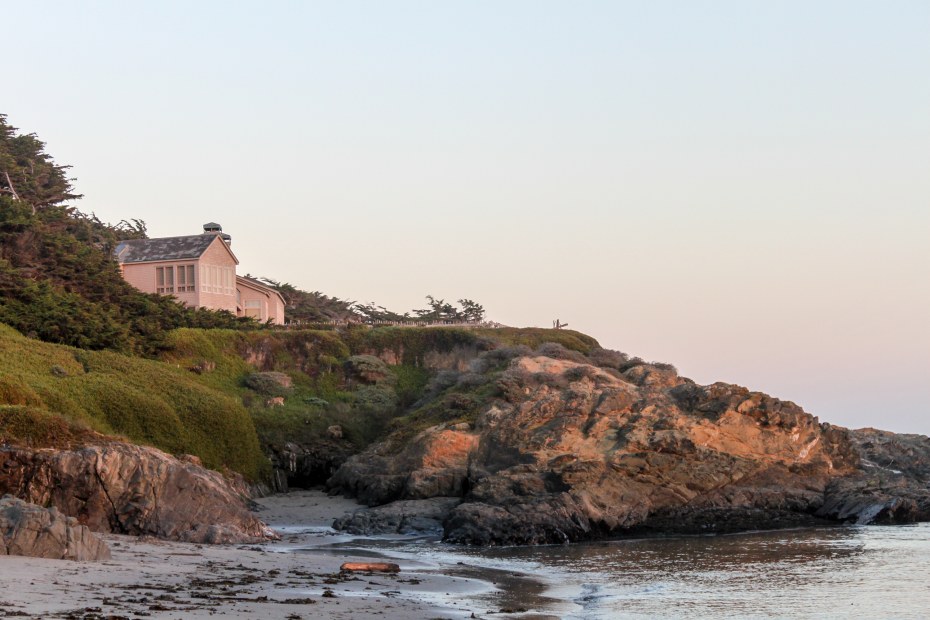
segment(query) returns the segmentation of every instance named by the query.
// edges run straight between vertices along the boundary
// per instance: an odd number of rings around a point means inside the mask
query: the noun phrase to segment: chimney
[[[213,234],[220,235],[226,243],[227,245],[231,245],[231,236],[222,232],[222,227],[220,224],[213,222],[209,222],[203,225],[203,234]]]

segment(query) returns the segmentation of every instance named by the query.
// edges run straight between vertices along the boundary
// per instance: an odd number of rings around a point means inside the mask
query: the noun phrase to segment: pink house
[[[250,277],[236,276],[237,290],[238,315],[252,317],[262,322],[266,322],[270,320],[275,324],[284,324],[285,320],[284,313],[285,301],[278,291]]]
[[[220,224],[209,223],[204,225],[204,234],[164,238],[127,240],[120,242],[114,251],[124,278],[135,287],[145,292],[172,295],[188,306],[228,311],[238,316],[252,316],[263,322],[270,320],[276,324],[284,324],[284,300],[278,292],[257,281],[236,275],[238,260],[231,250],[231,237],[223,233]]]

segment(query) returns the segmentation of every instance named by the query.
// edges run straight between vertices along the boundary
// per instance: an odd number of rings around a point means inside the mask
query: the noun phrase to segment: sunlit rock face
[[[330,481],[330,486],[377,506],[394,500],[449,496],[462,499],[444,518],[444,538],[452,542],[476,544],[540,544],[644,533],[707,533],[794,526],[837,521],[928,519],[928,492],[920,483],[927,471],[900,473],[863,465],[863,443],[853,431],[821,423],[795,404],[730,384],[699,385],[679,376],[671,366],[642,364],[621,372],[577,360],[531,355],[516,358],[497,378],[497,393],[472,423],[428,428],[400,448],[390,440],[348,460]],[[883,495],[869,498],[862,495],[881,478]],[[930,455],[930,447],[925,443],[910,447],[910,455]]]

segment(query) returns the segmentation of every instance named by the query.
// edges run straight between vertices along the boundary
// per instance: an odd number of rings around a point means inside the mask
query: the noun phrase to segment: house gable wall
[[[237,310],[236,277],[236,267],[237,261],[221,238],[217,237],[197,261],[198,266],[197,275],[199,279],[196,286],[197,290],[197,300],[196,305],[216,310],[226,310],[235,315]]]
[[[270,320],[275,324],[284,325],[284,305],[279,295],[271,290],[264,290],[245,281],[240,280],[238,284],[239,302],[239,316],[251,316],[261,322]]]

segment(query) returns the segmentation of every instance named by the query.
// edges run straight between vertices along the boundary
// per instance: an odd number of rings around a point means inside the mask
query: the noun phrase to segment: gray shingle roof
[[[194,259],[199,258],[216,238],[217,234],[201,234],[196,235],[150,239],[138,239],[121,241],[113,251],[120,263],[132,263],[160,261]]]

